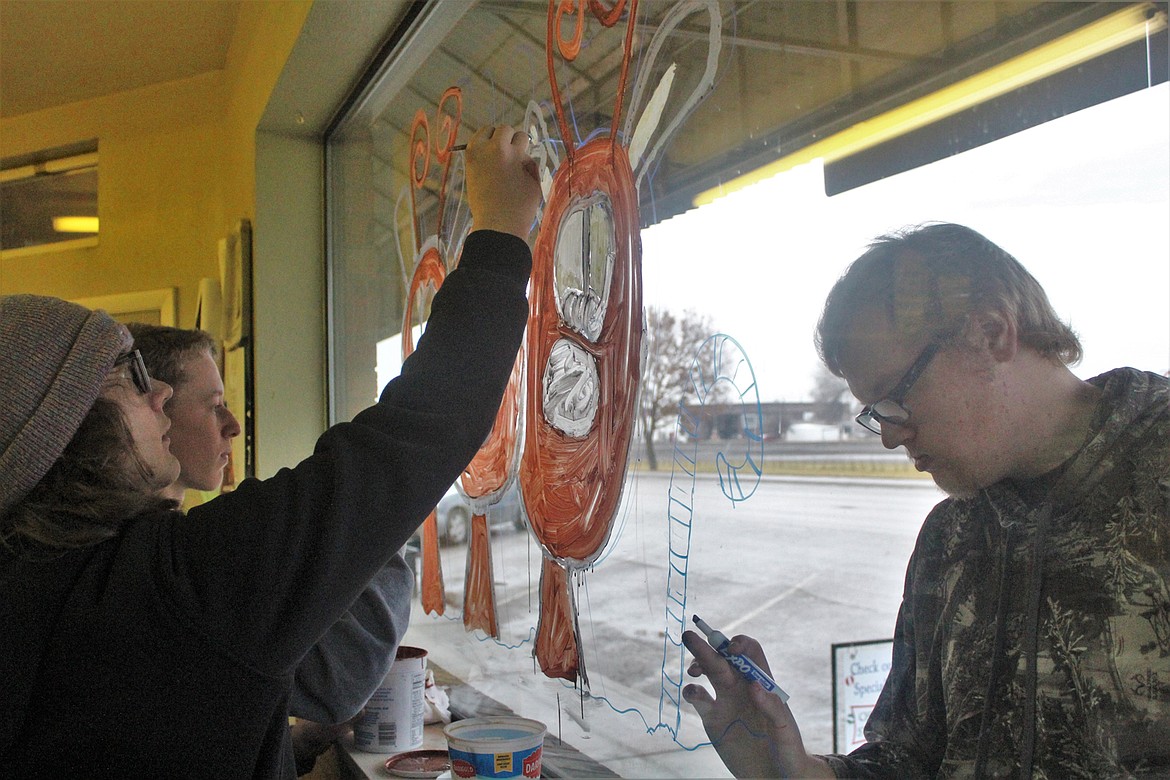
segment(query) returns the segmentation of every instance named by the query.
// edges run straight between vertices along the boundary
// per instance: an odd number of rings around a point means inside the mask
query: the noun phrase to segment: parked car
[[[440,544],[466,544],[470,535],[472,512],[470,503],[453,483],[436,507],[436,524]],[[492,531],[503,530],[525,530],[526,524],[518,483],[513,482],[498,502],[488,507],[487,517],[489,527]],[[421,527],[410,542],[415,544],[421,533]]]
[[[448,544],[462,544],[467,542],[470,534],[472,511],[470,503],[459,491],[456,486],[452,485],[436,507],[436,521],[440,540]],[[489,528],[494,531],[500,529],[522,530],[526,527],[518,485],[514,480],[499,501],[488,507],[487,517]]]
[[[470,504],[453,483],[436,508],[436,524],[440,545],[466,544],[470,536],[472,512]],[[487,518],[490,531],[524,530],[527,526],[518,484],[514,481],[499,501],[488,508]],[[407,563],[418,577],[418,561],[421,550],[421,526],[405,545],[403,551]]]

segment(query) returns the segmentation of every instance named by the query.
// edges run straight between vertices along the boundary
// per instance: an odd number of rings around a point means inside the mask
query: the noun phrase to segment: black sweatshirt
[[[526,289],[532,258],[523,240],[504,234],[480,230],[467,237],[460,266],[449,275],[435,299],[425,335],[375,405],[322,434],[311,457],[265,481],[251,480],[187,514],[157,513],[129,519],[116,539],[42,560],[17,559],[0,551],[0,777],[173,778],[293,777],[295,772],[287,725],[292,674],[301,658],[361,593],[369,580],[409,538],[488,436],[521,340],[527,316]]]

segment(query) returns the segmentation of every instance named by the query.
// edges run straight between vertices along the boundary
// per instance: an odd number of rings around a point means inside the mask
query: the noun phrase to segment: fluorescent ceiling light
[[[95,216],[64,216],[51,218],[54,231],[61,233],[99,233],[99,218]]]
[[[762,167],[698,194],[692,203],[697,207],[818,158],[830,163],[925,126],[1157,33],[1166,28],[1167,15],[1148,3],[1132,5],[980,73],[879,115],[796,151]]]
[[[54,158],[41,163],[31,164],[0,171],[0,183],[4,183],[32,178],[42,175],[79,172],[96,168],[99,155],[95,152],[63,158]]]

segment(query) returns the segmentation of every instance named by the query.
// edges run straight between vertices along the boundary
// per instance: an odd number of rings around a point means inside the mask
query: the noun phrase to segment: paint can
[[[359,751],[378,753],[394,753],[420,748],[423,742],[426,651],[418,647],[399,646],[394,663],[382,682],[354,721],[354,745]]]
[[[541,762],[546,725],[535,720],[511,716],[489,716],[456,721],[443,728],[448,742],[452,776],[458,778],[539,778],[541,774]]]

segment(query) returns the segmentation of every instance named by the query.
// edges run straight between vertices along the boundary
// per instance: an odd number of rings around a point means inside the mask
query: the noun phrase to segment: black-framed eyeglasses
[[[152,381],[139,350],[135,349],[115,359],[114,367],[124,364],[128,364],[132,381],[141,394],[149,394],[153,391]]]
[[[912,387],[937,352],[940,346],[936,341],[927,345],[887,397],[863,408],[861,412],[855,419],[858,424],[870,431],[880,435],[882,422],[898,425],[904,424],[910,418],[910,412],[903,407],[902,403]]]

